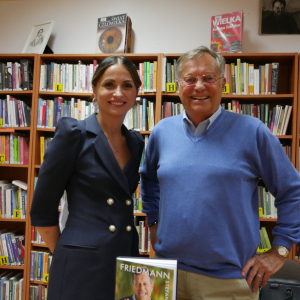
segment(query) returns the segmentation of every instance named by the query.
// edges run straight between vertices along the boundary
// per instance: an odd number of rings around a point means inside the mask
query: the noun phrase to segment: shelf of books
[[[299,142],[300,134],[299,123],[297,126],[297,113],[300,121],[300,110],[297,106],[298,53],[255,53],[251,54],[243,53],[235,53],[233,54],[223,54],[226,61],[225,71],[226,83],[226,87],[223,94],[221,104],[224,109],[232,111],[236,113],[245,114],[258,118],[268,126],[272,132],[277,136],[289,158],[295,167],[299,168]],[[162,71],[162,118],[182,113],[182,109],[178,93],[174,91],[167,92],[167,83],[175,83],[176,80],[175,71],[177,60],[182,54],[164,54],[162,60],[163,64]],[[273,241],[272,230],[277,219],[277,213],[274,204],[274,198],[266,188],[260,179],[258,190],[261,227],[265,227],[271,242]],[[290,258],[295,260],[296,245],[294,245]],[[300,90],[298,97],[300,100]]]
[[[26,271],[29,266],[27,257],[28,251],[28,241],[30,241],[27,228],[30,223],[27,202],[33,192],[30,188],[31,176],[31,159],[33,130],[32,112],[35,93],[37,89],[36,85],[37,71],[36,65],[37,55],[33,54],[0,54],[0,138],[1,142],[0,159],[0,232],[1,236],[0,241],[0,262],[1,296],[10,299],[7,295],[13,295],[13,299],[25,299],[25,293],[28,282],[28,274]]]

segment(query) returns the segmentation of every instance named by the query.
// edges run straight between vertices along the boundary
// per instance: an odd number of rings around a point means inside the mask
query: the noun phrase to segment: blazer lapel
[[[107,171],[127,194],[131,199],[132,195],[130,193],[128,182],[126,177],[120,167],[107,140],[107,139],[97,119],[95,114],[85,120],[87,125],[86,127],[87,131],[93,132],[97,135],[93,143],[94,148],[99,157],[104,165]]]

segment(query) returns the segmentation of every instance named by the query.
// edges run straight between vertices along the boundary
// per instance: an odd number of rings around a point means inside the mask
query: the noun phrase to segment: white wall
[[[65,53],[80,53],[84,54],[95,53],[97,22],[98,18],[127,12],[133,23],[133,53],[181,53],[201,45],[210,46],[210,28],[211,16],[240,10],[244,11],[244,23],[243,52],[300,52],[300,35],[259,35],[259,20],[260,0],[126,0],[36,0],[34,1],[0,1],[0,53],[21,53],[33,25],[54,19],[56,23],[48,44],[56,54]]]

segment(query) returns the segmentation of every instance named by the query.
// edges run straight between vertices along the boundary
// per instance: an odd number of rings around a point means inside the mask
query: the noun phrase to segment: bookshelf
[[[20,59],[30,59],[33,63],[33,90],[0,90],[0,99],[5,99],[8,94],[13,98],[24,101],[32,109],[31,114],[31,127],[0,127],[0,135],[8,135],[11,133],[22,133],[29,137],[29,153],[28,164],[0,164],[0,172],[1,176],[0,180],[9,180],[10,183],[14,180],[20,180],[27,183],[28,186],[27,191],[27,203],[32,196],[32,189],[30,188],[32,159],[31,155],[32,151],[34,129],[33,122],[34,99],[37,88],[37,75],[38,71],[36,63],[37,59],[37,54],[0,54],[0,62],[5,63],[10,62],[14,63],[16,62],[20,63]],[[30,235],[28,235],[28,227],[30,222],[29,209],[27,204],[26,219],[0,218],[0,229],[6,229],[9,231],[18,231],[25,236],[25,249],[24,266],[16,266],[0,265],[0,273],[7,271],[16,271],[15,273],[23,273],[23,299],[26,299],[26,290],[29,280],[27,271],[29,267],[28,253],[27,249],[30,242]]]
[[[30,282],[30,251],[35,250],[48,249],[44,244],[31,243],[31,223],[29,214],[34,185],[34,178],[38,176],[40,167],[40,136],[53,137],[55,129],[37,128],[38,99],[52,99],[59,95],[70,101],[72,97],[90,101],[91,93],[48,92],[39,90],[40,76],[40,66],[51,62],[76,64],[80,59],[82,63],[91,63],[95,60],[104,59],[107,55],[94,54],[82,55],[53,54],[48,55],[22,54],[0,54],[0,62],[18,61],[22,58],[27,58],[34,61],[33,91],[0,91],[0,99],[4,99],[8,94],[31,105],[31,127],[0,128],[0,134],[8,134],[12,132],[20,132],[28,134],[30,138],[29,151],[29,165],[0,164],[0,173],[3,174],[0,179],[14,180],[18,179],[27,182],[28,186],[27,214],[25,220],[13,219],[0,219],[0,229],[6,228],[10,231],[20,230],[25,236],[25,256],[24,266],[0,266],[0,273],[9,270],[15,270],[23,273],[24,282],[23,289],[23,299],[29,299],[29,284],[40,284],[45,285],[45,283],[37,281]],[[283,105],[287,104],[294,106],[286,135],[277,137],[284,143],[291,146],[291,160],[294,166],[299,170],[300,122],[300,108],[297,104],[297,99],[300,99],[300,90],[297,91],[297,87],[300,83],[299,53],[257,53],[253,54],[241,53],[239,54],[224,54],[227,63],[236,62],[237,57],[246,62],[253,63],[256,69],[259,64],[280,62],[279,72],[278,91],[276,95],[223,95],[222,102],[226,104],[235,99],[245,104],[256,103],[267,103],[271,107],[277,104]],[[170,93],[162,92],[162,72],[164,56],[171,61],[180,57],[179,53],[173,54],[125,54],[138,68],[138,63],[146,61],[157,61],[157,93],[142,93],[137,96],[148,98],[155,103],[155,125],[162,119],[162,104],[167,101],[180,103],[178,93]],[[276,221],[274,218],[260,218],[261,226],[265,226],[272,242],[273,238],[271,233]],[[296,248],[294,244],[290,258],[294,260]],[[142,218],[147,216],[143,213],[133,213],[137,217]],[[151,252],[145,254],[153,258],[155,254],[151,247]],[[150,134],[150,131],[143,131],[142,135]]]
[[[289,105],[293,106],[291,117],[287,129],[286,135],[277,136],[283,145],[287,145],[291,147],[291,163],[298,169],[299,165],[300,127],[299,129],[300,110],[297,104],[297,99],[300,99],[300,91],[297,91],[297,86],[300,85],[300,74],[298,74],[298,53],[236,53],[226,54],[222,54],[226,61],[226,64],[234,63],[236,64],[238,57],[243,62],[254,64],[254,68],[258,69],[259,65],[270,64],[273,62],[279,62],[279,70],[278,89],[276,95],[243,95],[223,94],[221,103],[225,103],[226,109],[228,104],[232,100],[238,100],[242,104],[268,104],[271,109],[276,105]],[[277,220],[276,218],[260,218],[261,227],[265,226],[271,241],[272,242],[274,238],[272,234],[272,230]],[[180,101],[178,93],[172,93],[162,92],[162,104],[167,101],[170,101],[176,103],[180,103]],[[167,62],[173,63],[173,60],[179,58],[182,54],[167,54],[162,55],[166,58]],[[294,245],[289,258],[295,260],[296,245]]]

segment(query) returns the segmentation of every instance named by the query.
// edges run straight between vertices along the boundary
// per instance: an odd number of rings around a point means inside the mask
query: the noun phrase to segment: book
[[[96,40],[96,53],[127,53],[128,50],[130,50],[130,42],[132,40],[127,38],[131,33],[131,26],[128,25],[131,21],[127,14],[122,14],[118,15],[110,16],[106,17],[102,17],[98,19]],[[127,45],[125,44],[127,39]]]
[[[214,52],[221,53],[231,53],[242,52],[242,45],[243,23],[243,11],[239,11],[230,13],[214,16],[211,19],[211,48]]]
[[[176,298],[177,276],[177,260],[167,259],[156,259],[128,257],[117,257],[116,270],[115,300],[126,299],[138,293],[138,288],[139,284],[149,284],[148,293],[149,299],[164,300],[164,299],[175,300]]]
[[[32,90],[33,88],[33,63],[31,60],[27,59],[21,59],[20,61],[21,67],[22,81],[21,88],[24,90]]]
[[[264,240],[265,240],[266,246],[268,249],[271,249],[272,246],[271,245],[267,232],[265,227],[263,227],[261,228]]]

